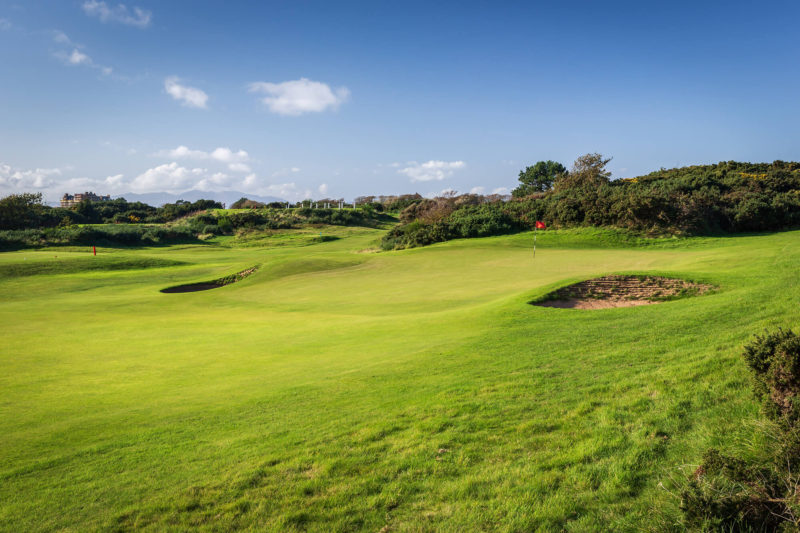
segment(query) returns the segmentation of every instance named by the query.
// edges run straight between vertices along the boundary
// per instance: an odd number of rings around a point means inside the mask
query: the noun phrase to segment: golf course
[[[757,333],[800,326],[800,231],[650,239],[613,229],[577,228],[538,231],[535,259],[532,232],[448,241],[413,249],[381,251],[379,243],[387,228],[321,226],[270,232],[247,240],[220,234],[198,243],[124,247],[61,246],[0,252],[0,530],[5,531],[226,531],[234,529],[277,531],[680,531],[680,502],[675,487],[694,470],[708,447],[729,449],[754,438],[759,412],[741,350]],[[649,305],[601,309],[567,309],[530,305],[538,298],[570,284],[610,275],[651,275],[702,283],[712,290]],[[198,292],[163,293],[162,289],[223,279],[234,282]]]

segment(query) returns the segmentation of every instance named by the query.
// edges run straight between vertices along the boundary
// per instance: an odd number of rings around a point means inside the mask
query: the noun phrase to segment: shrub
[[[558,174],[554,189],[501,202],[492,202],[490,197],[479,197],[475,195],[416,200],[400,213],[401,224],[410,224],[417,221],[424,225],[444,225],[452,230],[455,225],[461,225],[461,229],[447,232],[449,238],[484,235],[483,231],[466,230],[459,222],[471,216],[471,209],[479,205],[499,205],[495,208],[509,218],[503,223],[495,225],[497,234],[532,227],[533,220],[545,220],[551,228],[592,225],[618,227],[649,234],[692,234],[716,232],[762,231],[786,229],[800,226],[800,163],[745,163],[729,162],[659,171],[635,178],[609,181],[604,166],[608,160],[597,154],[590,154],[577,160],[571,172]],[[418,234],[427,234],[428,230],[416,225],[406,231],[396,231],[386,236],[385,248],[410,246],[425,239],[417,238]]]
[[[223,217],[218,220],[217,225],[220,232],[226,234],[232,232],[234,226],[229,218]]]
[[[265,204],[257,201],[251,200],[245,197],[244,196],[229,206],[232,209],[242,209],[247,208],[252,209],[261,208],[265,207]]]
[[[455,211],[448,221],[449,233],[459,238],[472,237],[481,237],[506,233],[519,228],[520,224],[512,219],[509,215],[497,207],[490,205],[473,206]]]
[[[791,331],[779,329],[775,332],[759,336],[749,345],[745,347],[744,357],[753,374],[755,395],[761,401],[767,417],[778,423],[785,429],[790,430],[795,428],[800,420],[800,338]]]
[[[744,358],[752,372],[755,396],[761,402],[768,421],[763,427],[770,435],[764,442],[774,443],[765,451],[760,459],[745,459],[723,454],[713,448],[706,452],[700,466],[688,480],[681,492],[680,507],[683,513],[686,526],[702,530],[797,531],[800,526],[800,477],[797,472],[800,462],[800,338],[791,331],[778,330],[758,337],[744,348]]]
[[[704,455],[702,465],[695,471],[681,495],[680,507],[684,515],[685,526],[692,529],[706,531],[778,531],[782,524],[788,521],[782,518],[786,507],[781,503],[782,489],[780,477],[774,469],[753,465],[741,459],[723,455],[715,449],[710,449]]]
[[[0,249],[15,249],[48,245],[82,245],[131,246],[146,245],[167,242],[190,242],[196,240],[195,233],[189,228],[168,228],[151,226],[129,225],[117,225],[113,226],[89,226],[79,227],[75,226],[22,230],[0,231]]]

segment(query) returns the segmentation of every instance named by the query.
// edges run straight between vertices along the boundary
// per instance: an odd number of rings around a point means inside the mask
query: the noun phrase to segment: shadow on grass
[[[169,294],[180,293],[197,292],[209,290],[222,287],[239,281],[247,277],[256,271],[260,265],[257,265],[229,276],[210,281],[179,285],[165,288],[160,290],[160,292]]]

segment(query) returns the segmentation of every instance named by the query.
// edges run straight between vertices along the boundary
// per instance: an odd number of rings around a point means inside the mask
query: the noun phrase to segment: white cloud
[[[105,179],[109,185],[113,184],[117,189],[139,193],[150,192],[160,192],[179,193],[188,190],[213,191],[226,190],[241,190],[258,194],[262,194],[258,178],[253,172],[243,178],[223,172],[214,172],[204,168],[190,168],[180,165],[176,160],[147,170],[126,184],[120,182],[116,175]],[[269,193],[271,185],[265,189]]]
[[[505,187],[500,187],[492,190],[492,194],[497,194],[504,195],[509,193],[509,188]]]
[[[64,44],[68,46],[79,46],[74,43],[71,40],[64,32],[57,30],[53,31],[53,41],[60,44]]]
[[[204,191],[211,191],[230,188],[236,182],[232,177],[224,173],[218,172],[201,180],[193,185],[192,189]]]
[[[295,116],[311,112],[320,112],[330,109],[336,109],[349,98],[350,92],[346,87],[340,87],[332,90],[330,86],[324,83],[311,80],[304,78],[280,83],[258,82],[251,83],[248,87],[249,92],[265,94],[261,101],[271,112],[283,115]]]
[[[318,187],[318,189],[319,193],[323,195],[327,195],[328,191],[328,185],[324,183]]]
[[[113,72],[112,68],[95,63],[89,55],[79,50],[79,45],[70,42],[68,37],[64,34],[60,32],[56,32],[55,41],[60,42],[68,43],[75,48],[69,54],[65,51],[59,51],[54,54],[57,58],[61,59],[66,65],[73,66],[84,66],[99,70],[105,75],[109,75]]]
[[[231,171],[238,172],[250,172],[252,168],[247,164],[250,160],[249,154],[243,150],[234,151],[226,147],[219,147],[210,152],[206,152],[201,150],[193,150],[183,145],[171,150],[161,150],[153,155],[175,159],[211,160],[226,164]]]
[[[257,174],[252,173],[245,177],[245,178],[242,183],[244,186],[244,188],[250,188],[256,186],[258,183],[258,179],[256,175]]]
[[[208,169],[202,168],[189,168],[182,166],[177,162],[173,161],[147,170],[133,179],[126,187],[133,192],[158,192],[165,191],[171,193],[177,193],[189,190],[213,191],[244,187],[250,190],[257,182],[254,173],[241,180],[223,172],[216,172],[210,173]],[[114,176],[105,181],[111,180]]]
[[[175,194],[190,190],[212,191],[231,190],[239,190],[248,193],[282,198],[294,202],[314,196],[312,189],[300,187],[294,182],[268,184],[253,172],[244,177],[222,172],[209,171],[205,168],[184,166],[175,161],[150,168],[130,179],[121,174],[109,175],[105,178],[75,177],[64,176],[71,171],[70,167],[25,169],[15,168],[8,164],[0,163],[0,197],[9,194],[42,191],[49,200],[58,200],[64,192],[94,191],[100,194],[110,194],[164,192]]]
[[[404,168],[399,169],[398,173],[408,176],[412,182],[440,181],[451,176],[453,172],[466,166],[463,161],[455,161],[451,162],[431,160],[424,163],[411,162]]]
[[[118,175],[109,176],[105,178],[104,183],[109,187],[117,191],[123,183],[124,174],[116,174]]]
[[[83,3],[82,8],[87,15],[96,17],[103,22],[116,22],[144,29],[150,25],[152,14],[151,12],[134,6],[130,11],[126,5],[120,3],[115,7],[110,7],[104,1],[88,0]]]
[[[255,174],[249,174],[240,184],[241,190],[262,196],[272,196],[294,202],[312,197],[312,190],[299,188],[295,182],[263,184]]]
[[[202,90],[195,88],[181,85],[179,78],[174,75],[165,79],[164,85],[165,91],[175,99],[180,101],[182,105],[189,107],[202,108],[207,108],[208,95]]]
[[[171,162],[147,170],[135,178],[129,185],[132,192],[142,192],[165,191],[174,193],[185,191],[194,183],[193,175],[199,174],[179,165],[177,162]]]
[[[485,191],[485,187],[481,186],[477,186],[470,189],[469,193],[472,194],[482,195]]]
[[[199,150],[192,150],[185,146],[181,145],[174,149],[170,150],[161,150],[152,155],[164,157],[197,159],[208,159],[210,153]]]
[[[74,49],[71,54],[67,58],[67,63],[74,65],[78,65],[82,64],[91,65],[92,61],[90,57],[76,49]]]
[[[34,189],[45,189],[51,187],[57,183],[53,178],[62,174],[62,170],[58,168],[47,168],[25,169],[14,168],[7,164],[0,163],[0,192],[7,194],[21,192],[29,192]]]
[[[301,169],[297,167],[293,167],[289,168],[286,168],[280,169],[277,171],[273,172],[271,176],[274,177],[285,176],[291,174],[300,172]]]
[[[228,167],[231,171],[237,172],[241,172],[246,173],[251,171],[251,170],[250,166],[244,163],[232,163],[228,165]]]
[[[236,163],[249,160],[249,156],[247,152],[243,150],[241,150],[234,152],[230,149],[226,147],[218,147],[210,154],[211,158],[221,162],[232,163]]]
[[[11,28],[12,26],[11,22],[7,19],[3,18],[0,18],[0,30],[7,30]]]

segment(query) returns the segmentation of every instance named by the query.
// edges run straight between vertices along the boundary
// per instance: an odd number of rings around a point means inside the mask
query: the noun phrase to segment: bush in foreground
[[[800,338],[791,331],[780,330],[758,337],[745,348],[744,357],[753,374],[755,396],[760,400],[767,419],[763,427],[768,434],[765,442],[771,443],[770,448],[762,451],[758,459],[726,455],[715,449],[706,452],[700,465],[681,491],[681,507],[687,527],[707,531],[800,531],[800,427]]]

